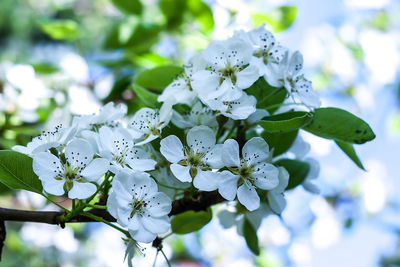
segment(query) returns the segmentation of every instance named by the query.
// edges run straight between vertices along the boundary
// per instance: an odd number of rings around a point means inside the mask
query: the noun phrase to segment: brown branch
[[[62,221],[62,216],[65,213],[61,211],[32,211],[1,208],[0,209],[0,221],[9,221],[32,222],[54,224],[64,227],[65,223],[88,222],[94,222],[94,220],[83,215],[78,215],[72,218],[68,221]],[[176,215],[186,211],[191,210],[197,211],[204,210],[213,205],[225,201],[216,190],[212,192],[201,192],[192,198],[184,198],[173,201],[172,205],[172,209],[168,216]],[[116,221],[106,210],[100,209],[91,209],[89,212],[110,222],[114,222]]]

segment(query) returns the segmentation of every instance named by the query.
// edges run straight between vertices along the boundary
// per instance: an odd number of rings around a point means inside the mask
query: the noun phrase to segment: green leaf
[[[167,28],[171,29],[179,26],[182,24],[184,15],[185,13],[187,2],[186,0],[160,0],[160,8],[167,20]]]
[[[59,68],[56,66],[51,64],[45,63],[38,63],[36,64],[32,64],[32,66],[34,69],[36,73],[41,74],[51,74],[55,73],[59,71]]]
[[[358,144],[361,144],[374,139],[375,135],[371,128],[366,122],[354,115],[344,110],[336,108],[318,108],[320,109],[315,109],[313,118],[311,122],[303,128],[303,129],[323,138],[332,139],[339,141]]]
[[[162,66],[140,72],[135,79],[135,83],[145,88],[155,91],[160,92],[172,82],[177,76],[179,74],[183,71],[183,67],[168,65],[166,66]]]
[[[268,144],[270,148],[270,149],[274,149],[273,151],[273,155],[274,157],[279,155],[287,151],[292,145],[298,134],[298,130],[288,132],[284,133],[269,133],[265,131],[261,134],[261,135]]]
[[[203,227],[208,223],[209,223],[212,218],[212,212],[210,208],[208,208],[207,211],[197,211],[199,212],[191,211],[187,211],[183,213],[176,215],[171,221],[171,231],[177,234],[185,234],[200,230]]]
[[[273,32],[277,33],[281,32],[285,30],[291,26],[295,20],[297,15],[297,7],[293,6],[283,6],[276,8],[265,13],[257,13],[250,15],[253,22],[254,26],[259,27],[262,23],[266,23],[268,28],[270,28]]]
[[[12,189],[22,189],[42,194],[42,186],[40,181],[36,174],[33,172],[32,165],[32,158],[24,154],[15,151],[7,150],[2,150],[0,153],[0,182]]]
[[[145,88],[141,87],[141,86],[136,84],[132,84],[131,88],[136,94],[139,99],[146,105],[150,108],[154,108],[159,106],[159,102],[157,100],[158,95],[154,93],[151,92]]]
[[[306,125],[311,122],[312,118],[312,113],[305,112],[299,111],[293,111],[266,117],[257,123],[268,132],[273,133],[278,133],[289,132],[300,128]]]
[[[307,163],[302,161],[296,160],[285,159],[281,159],[275,163],[276,165],[284,167],[288,172],[289,174],[289,181],[288,185],[286,189],[287,190],[294,188],[300,184],[304,181],[308,174],[310,169],[310,165]]]
[[[214,23],[213,14],[211,8],[201,0],[188,0],[187,3],[188,7],[188,11],[195,17],[202,26],[202,28],[204,32],[208,32],[212,31],[214,27]]]
[[[279,108],[279,104],[283,102],[286,97],[287,93],[286,89],[273,87],[268,84],[262,76],[249,88],[246,91],[247,93],[256,97],[257,101],[257,108],[262,108],[267,110],[271,114]]]
[[[141,14],[143,8],[141,2],[138,0],[112,0],[112,3],[121,11],[128,14],[132,14],[136,15]]]
[[[362,163],[358,157],[352,144],[344,142],[339,141],[335,141],[335,142],[344,153],[357,165],[360,169],[365,170],[365,169]]]
[[[256,230],[254,228],[248,220],[247,218],[244,219],[243,228],[243,234],[246,241],[246,243],[249,248],[254,254],[258,256],[260,253],[260,251],[258,239]]]
[[[58,40],[62,40],[73,41],[80,37],[80,32],[78,24],[74,21],[70,20],[56,20],[54,21],[41,23],[40,27],[41,27],[42,31],[49,35],[52,38]]]

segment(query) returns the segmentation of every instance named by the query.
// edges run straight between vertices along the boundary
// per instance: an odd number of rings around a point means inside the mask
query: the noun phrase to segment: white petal
[[[274,192],[270,191],[267,195],[268,203],[270,207],[275,213],[280,214],[281,214],[284,209],[286,206],[286,201],[283,194],[281,193]]]
[[[215,92],[218,86],[219,86],[219,82],[220,76],[215,73],[211,71],[206,70],[202,70],[193,74],[192,78],[191,79],[191,84],[194,91],[198,94],[200,99],[210,99],[209,95]]]
[[[44,191],[53,195],[60,196],[64,194],[64,186],[65,180],[57,180],[53,178],[41,178]]]
[[[278,177],[279,181],[279,182],[278,186],[273,189],[273,191],[279,193],[283,193],[285,190],[288,184],[289,178],[289,174],[285,168],[283,167],[278,167],[279,173]]]
[[[227,56],[227,59],[231,66],[241,66],[246,65],[249,63],[252,53],[252,48],[248,43],[243,40],[235,38],[231,38],[223,42],[226,47],[226,51],[225,52]]]
[[[139,172],[133,172],[128,181],[128,185],[127,189],[134,197],[138,199],[142,199],[147,196],[152,194],[158,191],[158,188],[156,183],[147,173]]]
[[[81,168],[86,166],[93,158],[94,153],[91,146],[86,140],[80,139],[75,139],[68,144],[65,149],[65,155],[67,159],[67,160],[72,166]]]
[[[249,116],[247,120],[250,124],[251,124],[255,123],[259,121],[263,118],[270,115],[268,111],[264,109],[256,109],[256,111]]]
[[[129,233],[131,234],[132,238],[139,242],[148,243],[152,242],[155,238],[156,238],[157,234],[151,232],[145,229],[141,222],[139,225],[139,226],[138,230],[134,231],[130,230]]]
[[[39,153],[34,155],[33,160],[33,170],[35,174],[39,176],[39,178],[43,176],[45,177],[49,177],[53,178],[57,176],[59,174],[63,173],[64,169],[60,161],[57,157],[52,154],[48,152],[41,152]]]
[[[150,154],[144,149],[140,147],[133,147],[132,149],[128,151],[125,157],[125,160],[133,170],[138,171],[145,171],[154,170],[155,166],[158,163],[152,159],[149,159]]]
[[[236,86],[241,89],[246,89],[250,87],[259,77],[259,73],[257,67],[255,66],[250,65],[244,69],[236,74],[237,79]]]
[[[146,197],[144,199],[147,203],[147,209],[149,213],[151,216],[155,216],[157,217],[166,215],[170,212],[172,207],[171,204],[172,204],[171,200],[166,194],[161,192],[157,192]]]
[[[247,141],[246,144],[243,146],[242,150],[242,154],[243,158],[247,163],[249,165],[254,165],[260,162],[263,162],[267,160],[269,156],[269,147],[265,140],[263,138],[259,137],[254,137]]]
[[[141,141],[134,144],[137,146],[145,145],[145,144],[149,143],[154,140],[158,138],[160,136],[156,135],[150,134],[148,137]]]
[[[228,200],[233,201],[236,196],[237,188],[238,184],[237,186],[238,179],[241,178],[237,175],[232,174],[230,171],[224,171],[220,173],[220,179],[219,183],[218,190],[222,197],[223,197]]]
[[[148,217],[145,213],[144,215],[141,219],[142,222],[145,229],[146,229],[150,232],[159,234],[164,233],[168,231],[170,227],[169,217],[167,215],[159,217],[151,217],[153,216]]]
[[[184,166],[177,164],[171,164],[170,167],[171,171],[177,179],[181,181],[182,182],[192,182],[192,178],[189,171],[190,171],[190,167],[188,166]]]
[[[113,153],[114,151],[114,142],[116,138],[115,139],[113,131],[108,127],[104,126],[99,129],[99,140],[101,147],[102,148],[98,150],[102,150]]]
[[[172,118],[172,123],[179,128],[183,129],[192,127],[194,126],[191,121],[186,119],[186,116],[185,118],[180,114],[174,110]]]
[[[107,211],[115,218],[117,218],[118,203],[116,199],[116,194],[114,191],[110,193],[107,199]]]
[[[239,150],[239,146],[236,140],[232,139],[229,139],[224,142],[223,147],[223,155],[222,159],[226,167],[239,167],[240,165]]]
[[[141,223],[140,220],[140,216],[136,213],[131,217],[129,213],[128,216],[128,223],[126,227],[130,230],[128,231],[137,231],[140,227]]]
[[[296,80],[295,87],[293,88],[293,92],[292,94],[304,104],[310,107],[318,108],[321,104],[321,102],[318,96],[313,89],[311,81],[308,80],[304,78],[300,78],[297,82]]]
[[[216,169],[222,168],[224,165],[223,161],[222,160],[222,154],[223,146],[222,144],[218,144],[202,158],[203,162],[210,166],[211,168]]]
[[[305,142],[301,136],[299,135],[298,135],[290,148],[290,152],[292,152],[295,156],[297,159],[301,159],[305,157],[305,155],[309,153],[311,147],[309,143]]]
[[[80,175],[88,180],[93,182],[98,180],[108,171],[109,167],[109,161],[105,159],[101,158],[96,158],[86,167],[81,171]]]
[[[246,119],[252,114],[256,111],[256,105],[257,101],[255,97],[251,95],[247,95],[243,93],[243,95],[238,99],[227,103],[227,110],[221,113],[225,116],[229,117],[235,120],[241,120]]]
[[[95,185],[91,183],[83,183],[74,181],[71,189],[68,193],[68,197],[71,199],[85,199],[91,196],[95,193],[97,189],[96,185]]]
[[[204,153],[211,150],[214,146],[216,141],[216,139],[214,131],[210,128],[206,126],[196,126],[194,127],[188,131],[187,138],[187,143],[191,150],[198,153]]]
[[[160,151],[163,156],[170,162],[172,163],[176,163],[185,158],[184,153],[184,151],[182,143],[177,136],[173,135],[171,135],[161,140],[160,145]]]
[[[288,69],[288,75],[292,77],[297,75],[301,70],[303,66],[303,58],[302,54],[298,51],[295,51],[291,57],[289,62]]]
[[[254,187],[245,183],[238,188],[237,195],[239,202],[243,205],[250,211],[252,211],[258,209],[260,205],[260,199]]]
[[[117,214],[117,222],[121,225],[125,227],[129,227],[130,230],[135,229],[137,229],[137,226],[135,226],[135,222],[132,222],[131,214],[132,212],[132,207],[129,206],[130,203],[125,204],[127,205],[122,205],[118,202],[117,202],[119,206],[118,205]]]
[[[310,166],[309,172],[308,172],[306,180],[307,179],[314,179],[318,177],[320,172],[320,165],[318,161],[312,158],[305,158],[304,161],[308,163]]]
[[[315,194],[319,194],[320,192],[320,188],[319,190],[318,186],[311,182],[306,180],[302,184],[305,189],[310,192]]]
[[[198,168],[197,173],[193,181],[194,188],[195,187],[203,191],[212,191],[217,189],[219,182],[218,177],[219,179],[219,174],[215,172],[209,171],[203,171],[199,169]]]
[[[279,176],[279,170],[274,165],[267,163],[261,163],[254,166],[254,171],[251,176],[254,180],[254,184],[259,188],[266,190],[269,190],[277,187],[279,183],[278,174]]]
[[[238,99],[243,95],[243,91],[237,86],[233,84],[232,80],[230,78],[226,78],[218,88],[218,90],[213,93],[209,95],[211,99],[215,99],[217,98],[221,101],[233,101]]]
[[[221,69],[225,67],[227,62],[226,61],[227,51],[226,46],[226,42],[216,41],[212,41],[202,53],[203,58],[210,64],[212,68],[217,69]]]
[[[164,128],[169,122],[172,116],[172,106],[173,102],[170,100],[166,100],[162,105],[159,111],[159,115],[158,128]]]
[[[159,116],[155,110],[148,108],[142,108],[136,112],[131,121],[130,126],[135,130],[142,133],[147,133],[150,131],[150,127],[152,126],[156,126],[159,122]]]

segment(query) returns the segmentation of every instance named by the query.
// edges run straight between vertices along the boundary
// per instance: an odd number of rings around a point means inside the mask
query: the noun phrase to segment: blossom
[[[65,144],[72,139],[76,131],[75,128],[63,128],[61,124],[55,127],[49,131],[43,131],[42,134],[32,139],[32,141],[27,144],[27,146],[16,145],[12,149],[16,151],[27,155],[32,156],[37,153],[46,151],[51,148],[56,148]]]
[[[302,185],[305,189],[311,193],[318,194],[319,194],[320,190],[317,185],[316,185],[312,182],[318,177],[320,170],[319,162],[312,158],[305,156],[309,153],[310,149],[310,144],[304,141],[302,137],[301,136],[297,136],[289,151],[294,154],[295,158],[299,160],[301,160],[309,164],[309,171],[306,177],[302,183]]]
[[[275,87],[285,87],[294,99],[298,99],[304,104],[311,107],[319,107],[321,103],[318,97],[314,91],[312,87],[312,82],[303,77],[305,76],[299,73],[301,72],[303,65],[303,58],[300,52],[297,51],[290,55],[287,51],[285,55],[280,64],[276,64],[270,68],[270,72],[264,75],[265,80],[271,85]]]
[[[143,108],[137,111],[133,117],[130,123],[131,128],[142,136],[143,140],[137,143],[136,145],[140,145],[148,143],[154,140],[160,136],[162,130],[169,122],[171,118],[172,114],[172,103],[167,101],[161,106],[160,111],[148,108]]]
[[[279,64],[284,57],[285,53],[287,49],[280,45],[276,40],[272,33],[265,29],[265,25],[263,24],[257,28],[252,30],[248,32],[240,31],[236,33],[236,36],[243,39],[247,41],[252,45],[253,49],[253,56],[251,60],[251,64],[257,67],[259,71],[260,77],[268,73],[269,73],[269,68],[275,64]]]
[[[225,116],[231,118],[235,120],[241,120],[246,119],[252,114],[256,111],[256,105],[257,101],[255,97],[247,94],[243,93],[239,99],[230,101],[211,100],[207,102],[211,109],[216,110]]]
[[[216,115],[214,111],[207,107],[204,107],[201,102],[196,102],[193,106],[191,110],[187,113],[183,115],[180,114],[176,111],[173,112],[173,115],[171,120],[173,124],[180,128],[191,128],[195,126],[204,125],[213,128],[219,127],[216,119]]]
[[[184,66],[184,71],[181,76],[176,79],[169,85],[164,89],[162,93],[158,98],[158,102],[164,102],[168,100],[174,104],[179,103],[186,104],[190,105],[194,100],[197,94],[193,89],[191,83],[191,79],[194,73],[206,67],[206,63],[200,54],[193,56],[189,61],[188,64]]]
[[[217,189],[218,179],[218,173],[211,170],[221,168],[223,164],[221,159],[222,145],[216,143],[215,133],[208,126],[196,126],[189,130],[186,137],[187,145],[184,147],[178,137],[174,135],[171,135],[161,140],[160,145],[160,151],[165,158],[171,163],[170,168],[173,174],[182,182],[193,182],[193,185],[197,188],[204,191],[211,191]]]
[[[86,115],[78,116],[74,117],[72,124],[73,126],[77,127],[79,131],[84,130],[98,130],[102,126],[115,127],[119,126],[118,120],[122,119],[126,115],[127,111],[126,106],[122,105],[123,104],[116,105],[112,102],[110,102],[105,105],[99,110],[98,114]]]
[[[283,194],[285,190],[288,185],[289,178],[289,174],[286,169],[282,167],[278,167],[279,173],[278,177],[279,181],[279,182],[278,186],[268,192],[267,195],[268,203],[271,210],[278,214],[282,213],[282,212],[286,206],[286,201]]]
[[[154,160],[149,158],[150,154],[144,148],[135,146],[133,141],[131,140],[130,135],[124,128],[116,128],[112,129],[108,127],[104,126],[100,128],[98,135],[99,149],[99,155],[104,158],[109,160],[112,165],[113,166],[109,169],[116,174],[119,170],[127,168],[138,171],[146,171],[153,170],[157,162]]]
[[[109,164],[106,159],[98,158],[93,158],[94,154],[90,145],[88,142],[82,139],[75,139],[68,144],[65,148],[65,163],[61,161],[58,157],[48,152],[41,152],[34,155],[33,160],[33,169],[34,171],[42,182],[44,190],[49,193],[58,196],[63,195],[65,188],[68,193],[68,197],[72,199],[84,199],[89,197],[95,193],[97,188],[94,182],[97,182],[108,170]]]
[[[239,146],[236,140],[230,139],[226,140],[223,146],[223,161],[230,171],[223,171],[220,175],[220,183],[218,189],[219,193],[227,200],[233,200],[237,194],[239,202],[245,206],[250,211],[256,210],[260,205],[260,199],[257,193],[256,189],[270,190],[278,186],[279,182],[278,175],[279,171],[276,167],[268,162],[270,156],[268,144],[261,137],[255,137],[248,140],[242,149],[242,157],[239,156]]]
[[[107,204],[107,208],[111,215],[116,218],[118,223],[122,226],[127,228],[132,238],[140,242],[150,242],[154,240],[158,234],[164,233],[168,231],[170,227],[169,219],[168,215],[171,210],[171,200],[163,193],[158,191],[156,182],[151,178],[149,174],[143,172],[121,171],[114,178],[112,188],[112,192],[109,196]]]
[[[257,67],[249,64],[252,56],[252,49],[246,42],[239,38],[232,38],[225,41],[212,42],[203,52],[203,56],[208,64],[207,68],[194,73],[192,79],[192,83],[193,90],[197,92],[202,102],[207,104],[207,100],[217,99],[224,101],[230,101],[239,99],[242,95],[242,90],[249,88],[259,77],[259,73]]]
[[[243,225],[245,220],[247,219],[256,231],[260,226],[263,218],[267,217],[272,213],[269,207],[265,203],[261,203],[259,208],[255,211],[241,210],[237,210],[234,212],[227,209],[222,211],[218,213],[218,218],[222,226],[227,229],[233,226],[236,226],[237,233],[243,237]]]

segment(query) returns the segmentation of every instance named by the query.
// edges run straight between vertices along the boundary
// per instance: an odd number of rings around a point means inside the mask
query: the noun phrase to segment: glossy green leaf
[[[360,169],[365,170],[365,169],[362,163],[358,157],[354,148],[352,144],[340,141],[335,141],[335,142],[344,153],[357,165]]]
[[[249,248],[255,255],[259,255],[260,253],[259,243],[256,230],[254,228],[248,220],[247,218],[244,219],[243,228],[243,234],[246,241],[246,243]]]
[[[121,11],[128,14],[132,14],[136,15],[141,14],[143,8],[141,2],[138,0],[111,0],[114,5]]]
[[[207,211],[197,211],[199,212],[191,211],[187,211],[183,213],[176,215],[171,221],[171,231],[177,234],[185,234],[200,230],[203,227],[208,223],[209,223],[212,218],[212,212],[210,208],[208,208]]]
[[[274,157],[286,152],[292,145],[298,134],[298,130],[288,132],[284,133],[269,133],[265,131],[261,135],[268,144],[270,149],[273,149],[273,155]]]
[[[293,6],[283,6],[276,8],[265,13],[256,13],[251,15],[251,20],[252,18],[253,23],[256,27],[260,26],[262,23],[266,23],[268,28],[274,32],[277,33],[281,32],[285,30],[291,26],[295,20],[297,15],[297,7]]]
[[[78,24],[74,21],[70,20],[56,20],[54,21],[41,23],[41,27],[42,31],[49,35],[52,38],[58,40],[64,40],[71,41],[75,40],[80,36],[80,32]]]
[[[281,159],[282,160],[278,160],[275,164],[283,167],[288,171],[289,175],[289,181],[288,185],[286,189],[287,190],[294,188],[300,184],[304,181],[308,174],[310,169],[310,165],[306,162],[300,161],[299,160]]]
[[[361,144],[374,139],[375,135],[371,128],[366,122],[354,115],[344,110],[336,108],[318,108],[320,109],[315,109],[312,121],[307,125],[303,127],[303,129],[323,138],[332,139],[344,142],[359,144]]]
[[[162,66],[140,72],[135,79],[135,83],[145,88],[155,91],[160,92],[172,82],[176,78],[178,74],[182,73],[183,69],[182,67],[169,65],[171,66]]]
[[[177,27],[182,24],[184,15],[185,13],[187,2],[186,0],[160,0],[160,8],[167,21],[167,28],[171,29]]]
[[[268,84],[262,76],[249,88],[245,92],[256,97],[257,101],[257,108],[262,108],[267,110],[271,114],[279,108],[279,104],[283,102],[286,97],[287,93],[286,89],[273,87]]]
[[[214,23],[213,14],[211,8],[201,0],[188,0],[187,3],[188,7],[188,11],[193,15],[202,26],[203,31],[208,32],[212,31],[214,27]]]
[[[32,66],[34,69],[36,73],[41,74],[51,74],[55,73],[60,70],[59,69],[57,66],[51,64],[45,63],[39,63],[35,64],[32,64]]]
[[[0,182],[12,189],[22,189],[34,192],[41,194],[42,190],[42,186],[40,181],[36,174],[33,172],[32,165],[32,158],[24,154],[15,151],[7,150],[2,150],[0,153]]]
[[[257,123],[262,127],[268,132],[273,133],[278,133],[289,132],[300,128],[306,125],[311,122],[312,118],[312,113],[299,111],[291,111],[293,112],[288,112],[275,115],[263,118],[262,120]]]
[[[157,100],[158,95],[154,93],[153,93],[139,85],[133,83],[131,87],[133,91],[134,91],[136,95],[147,107],[152,108],[159,106],[159,102]]]

